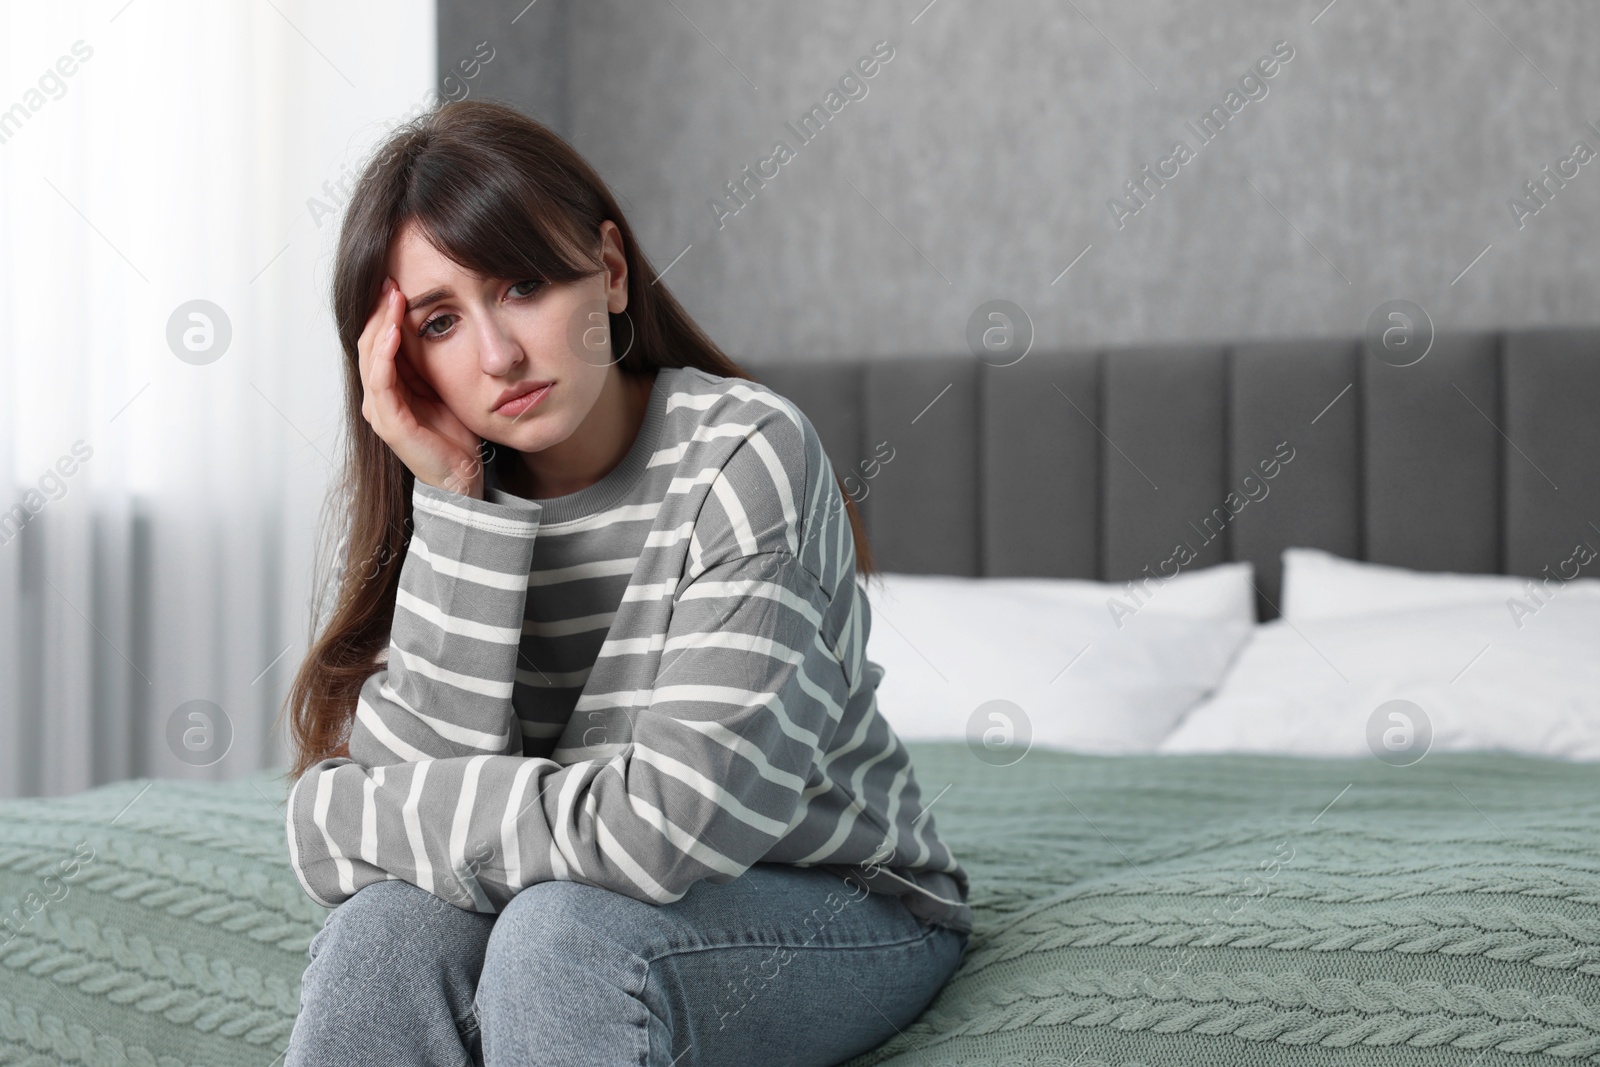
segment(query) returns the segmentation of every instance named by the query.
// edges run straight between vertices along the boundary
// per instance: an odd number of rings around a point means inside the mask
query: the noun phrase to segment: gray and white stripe
[[[640,437],[619,467],[582,494],[536,503],[490,485],[483,501],[415,482],[412,497],[414,531],[401,572],[387,661],[364,683],[351,730],[349,756],[323,759],[292,787],[287,820],[291,862],[308,896],[331,908],[374,881],[403,878],[467,910],[496,913],[523,887],[553,878],[581,881],[661,905],[677,900],[698,880],[730,882],[758,860],[853,871],[874,891],[896,894],[930,922],[971,930],[967,874],[936,834],[905,748],[874,704],[880,669],[865,656],[871,610],[855,579],[853,544],[837,483],[813,426],[793,404],[761,385],[686,368],[659,370]]]

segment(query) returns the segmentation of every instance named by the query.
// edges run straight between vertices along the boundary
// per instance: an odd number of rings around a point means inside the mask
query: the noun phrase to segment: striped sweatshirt
[[[463,909],[496,914],[521,888],[559,878],[602,887],[657,905],[677,901],[699,880],[730,883],[757,861],[818,866],[900,899],[925,922],[971,931],[967,873],[938,836],[905,747],[875,705],[882,668],[866,658],[871,612],[857,579],[850,525],[834,473],[813,426],[796,406],[764,385],[689,368],[657,370],[642,426],[624,459],[597,483],[568,496],[532,501],[503,491],[490,464],[483,501],[415,481],[411,498],[412,532],[402,565],[386,659],[361,687],[347,756],[324,758],[293,783],[286,818],[289,859],[305,893],[330,909],[374,881],[401,878]]]

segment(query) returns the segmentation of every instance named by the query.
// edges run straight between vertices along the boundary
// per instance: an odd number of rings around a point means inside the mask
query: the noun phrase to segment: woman
[[[287,1064],[834,1064],[877,1045],[916,1018],[955,969],[972,929],[966,873],[935,833],[905,750],[874,704],[881,669],[864,656],[871,620],[855,576],[871,567],[866,542],[812,426],[793,404],[749,378],[698,329],[650,270],[615,202],[594,170],[554,133],[507,107],[468,101],[446,104],[398,131],[365,170],[346,209],[332,293],[346,363],[348,543],[335,608],[302,664],[289,697],[294,754],[287,826],[290,860],[306,893],[334,911],[313,941]]]

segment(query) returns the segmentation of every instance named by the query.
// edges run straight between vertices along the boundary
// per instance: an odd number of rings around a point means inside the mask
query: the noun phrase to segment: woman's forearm
[[[530,569],[541,509],[534,503],[501,493],[488,502],[418,482],[413,489],[414,532],[402,568],[392,625],[388,663],[364,682],[351,728],[348,755],[356,763],[369,767],[456,756],[522,754],[522,737],[512,703]]]

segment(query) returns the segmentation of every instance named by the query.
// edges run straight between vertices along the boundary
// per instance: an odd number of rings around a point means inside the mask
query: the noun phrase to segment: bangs
[[[599,218],[595,218],[593,234],[574,233],[570,219],[575,205],[559,203],[528,174],[527,161],[514,151],[509,153],[475,151],[470,159],[459,157],[453,146],[436,142],[423,151],[411,166],[399,219],[415,219],[431,244],[463,268],[484,277],[506,280],[572,281],[587,277],[603,268],[587,257],[599,242]]]

